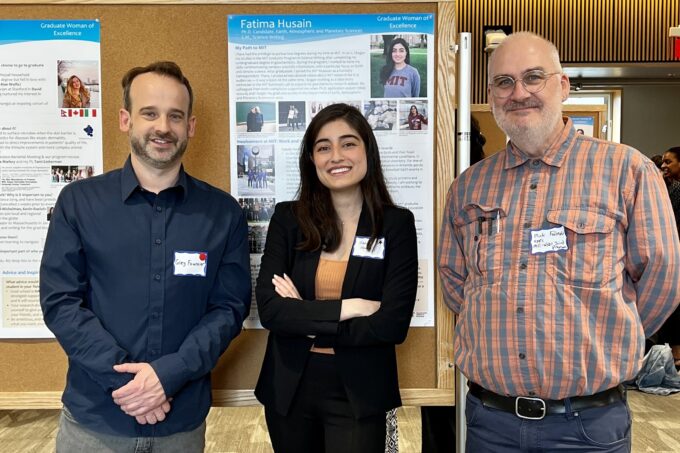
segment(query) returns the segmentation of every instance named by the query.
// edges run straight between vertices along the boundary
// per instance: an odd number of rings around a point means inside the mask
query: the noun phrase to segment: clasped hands
[[[149,363],[126,363],[113,366],[114,370],[120,373],[128,373],[136,375],[133,379],[125,385],[112,392],[113,401],[128,415],[133,416],[139,424],[154,424],[164,420],[171,407],[170,403],[171,399],[167,398],[161,383],[153,368]]]

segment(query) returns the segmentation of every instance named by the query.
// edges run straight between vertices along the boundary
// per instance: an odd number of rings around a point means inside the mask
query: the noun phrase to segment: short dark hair
[[[333,206],[329,189],[322,184],[318,177],[313,160],[314,144],[322,127],[331,122],[341,120],[358,133],[366,149],[367,170],[366,175],[360,184],[364,201],[371,223],[371,237],[368,245],[370,249],[381,232],[383,223],[383,207],[394,205],[387,189],[382,170],[377,142],[369,123],[358,109],[346,104],[339,103],[330,105],[319,111],[310,123],[303,137],[299,157],[300,181],[294,211],[302,233],[302,242],[297,246],[300,250],[315,251],[321,248],[329,252],[335,251],[340,244],[342,235],[337,214]]]
[[[676,160],[680,161],[680,146],[675,146],[677,147],[672,147],[670,148],[666,151],[664,152],[671,153],[675,156]]]
[[[125,109],[130,111],[131,107],[130,90],[131,85],[134,79],[138,76],[145,73],[153,73],[173,78],[182,84],[187,88],[189,95],[189,102],[188,115],[191,115],[193,104],[193,92],[189,82],[182,72],[181,68],[174,62],[170,61],[158,61],[150,64],[144,67],[135,67],[129,70],[123,77],[121,82],[123,89],[123,104]]]

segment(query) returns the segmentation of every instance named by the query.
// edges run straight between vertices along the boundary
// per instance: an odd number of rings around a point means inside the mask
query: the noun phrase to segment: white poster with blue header
[[[594,127],[594,116],[580,116],[572,114],[573,115],[569,115],[572,120],[574,128],[576,129],[577,134],[585,135],[591,137],[596,137]]]
[[[100,23],[95,20],[0,20],[0,236],[0,338],[42,338],[53,336],[44,325],[39,302],[39,268],[43,247],[53,208],[59,192],[66,184],[101,173],[103,168],[101,128]]]
[[[329,104],[342,102],[354,105],[362,111],[373,129],[378,142],[383,169],[391,195],[397,204],[408,208],[415,214],[419,243],[419,285],[412,326],[434,326],[434,171],[433,167],[434,95],[434,14],[395,13],[390,14],[336,15],[228,15],[228,44],[230,125],[231,191],[246,212],[248,221],[253,285],[258,273],[268,225],[275,203],[294,199],[299,182],[298,160],[300,143],[306,127],[317,112]],[[247,322],[246,327],[260,327],[254,302]]]

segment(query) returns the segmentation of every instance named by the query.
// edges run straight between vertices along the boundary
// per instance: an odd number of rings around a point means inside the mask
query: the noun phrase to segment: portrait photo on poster
[[[427,34],[382,34],[370,36],[371,98],[415,98],[427,96]]]
[[[99,69],[99,62],[95,60],[82,61],[76,60],[56,60],[56,67],[57,72],[56,77],[58,87],[57,92],[57,105],[61,108],[74,108],[83,109],[100,107],[100,92]]]

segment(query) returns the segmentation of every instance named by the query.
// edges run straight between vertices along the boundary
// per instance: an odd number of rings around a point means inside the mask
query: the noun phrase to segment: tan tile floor
[[[680,394],[664,397],[645,394],[633,391],[629,393],[629,400],[634,419],[633,428],[633,453],[654,452],[663,452],[676,453],[680,452]],[[272,453],[267,433],[262,409],[258,407],[246,407],[244,408],[212,408],[208,418],[208,423],[206,453]],[[53,452],[57,425],[58,410],[0,410],[0,452],[23,453],[43,453]],[[419,453],[421,448],[421,440],[420,412],[418,407],[405,407],[398,411],[400,449],[400,453]]]

